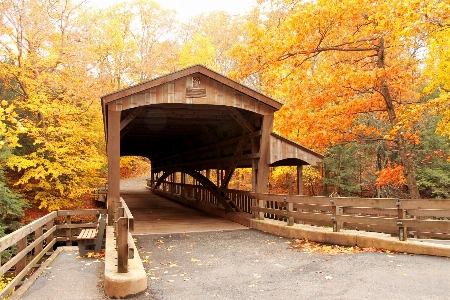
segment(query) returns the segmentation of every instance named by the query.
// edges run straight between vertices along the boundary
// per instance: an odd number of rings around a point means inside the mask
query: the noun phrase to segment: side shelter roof
[[[120,150],[121,156],[136,155],[148,157],[152,162],[152,168],[161,168],[169,166],[190,167],[197,170],[227,166],[230,162],[238,167],[250,167],[252,159],[259,157],[250,141],[260,135],[263,115],[271,115],[282,107],[281,103],[201,65],[195,65],[101,97],[106,138],[108,138],[108,111],[121,111],[121,127]],[[322,159],[321,155],[277,135],[271,135],[271,165],[291,165],[314,164]],[[244,138],[246,142],[240,142]]]

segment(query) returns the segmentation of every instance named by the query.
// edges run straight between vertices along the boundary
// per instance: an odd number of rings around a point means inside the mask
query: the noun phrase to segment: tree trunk
[[[411,199],[419,199],[420,195],[417,184],[416,178],[415,178],[413,165],[410,159],[407,154],[406,149],[406,143],[404,137],[400,131],[395,137],[395,141],[397,145],[401,161],[404,168],[404,173],[405,177],[406,177],[409,195]],[[389,87],[387,83],[386,78],[382,77],[380,80],[380,92],[384,99],[386,104],[386,109],[388,113],[390,123],[392,128],[396,125],[397,121],[396,114],[393,104],[392,97],[390,93]],[[380,38],[379,42],[378,57],[378,67],[383,69],[385,65],[384,56],[384,38]]]

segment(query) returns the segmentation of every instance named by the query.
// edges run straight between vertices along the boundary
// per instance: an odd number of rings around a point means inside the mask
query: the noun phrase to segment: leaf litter
[[[316,253],[328,255],[355,254],[353,253],[370,252],[387,253],[394,254],[399,252],[382,249],[370,247],[368,248],[362,248],[357,246],[353,246],[349,247],[348,246],[332,245],[321,243],[309,241],[304,238],[302,239],[293,239],[290,244],[289,249],[296,251],[307,253]]]

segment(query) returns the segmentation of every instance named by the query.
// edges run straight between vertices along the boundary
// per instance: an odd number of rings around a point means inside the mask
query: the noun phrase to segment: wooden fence
[[[266,218],[285,221],[290,225],[297,223],[333,227],[333,231],[337,232],[343,229],[348,229],[387,233],[398,235],[400,240],[404,241],[409,237],[450,239],[450,200],[422,199],[393,199],[379,198],[327,197],[311,197],[295,195],[252,194],[254,201],[252,208],[255,217],[262,219]]]
[[[0,254],[6,250],[16,248],[16,254],[12,257],[0,267],[0,277],[5,276],[8,272],[12,273],[13,278],[4,289],[0,291],[0,299],[4,299],[16,286],[20,284],[22,280],[39,262],[46,253],[51,252],[56,242],[64,242],[68,245],[72,245],[72,241],[76,240],[78,233],[84,228],[91,228],[96,226],[94,222],[86,223],[76,223],[72,222],[72,216],[83,216],[90,215],[97,216],[102,213],[106,213],[106,210],[86,209],[88,210],[64,210],[52,212],[41,218],[7,235],[0,239]],[[63,217],[65,223],[60,225],[55,225],[55,219],[58,217]]]
[[[237,190],[227,189],[222,192],[239,207],[241,211],[250,214],[255,218],[261,219],[265,218],[284,221],[289,225],[299,224],[332,227],[334,232],[342,230],[356,230],[386,233],[396,235],[403,241],[409,237],[424,238],[450,239],[450,199],[415,199],[332,197],[322,197],[318,196],[312,197],[288,194],[284,195],[268,194],[259,194]],[[159,189],[176,197],[192,200],[206,202],[217,206],[217,201],[213,195],[202,186],[176,183],[165,181],[160,185]],[[152,186],[153,181],[149,180],[147,185]]]

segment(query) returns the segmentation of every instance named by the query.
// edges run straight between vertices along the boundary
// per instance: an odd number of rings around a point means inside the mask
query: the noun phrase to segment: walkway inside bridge
[[[247,229],[247,227],[241,225],[214,215],[210,214],[188,207],[155,194],[146,188],[146,177],[134,178],[121,180],[121,196],[126,202],[134,218],[134,228],[133,235],[176,233],[182,233],[197,232]]]

